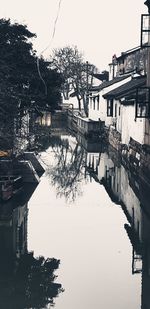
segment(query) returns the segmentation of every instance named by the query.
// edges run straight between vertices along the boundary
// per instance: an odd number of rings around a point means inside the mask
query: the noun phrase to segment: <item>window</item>
[[[117,104],[115,104],[115,117],[117,117]]]
[[[113,115],[113,99],[111,99],[109,100],[108,98],[107,103],[107,115],[108,117],[112,117]]]
[[[150,118],[150,104],[149,106],[150,98],[150,88],[148,87],[140,87],[137,89],[136,96],[136,104],[135,117],[138,118]]]
[[[94,105],[93,103],[93,108],[95,111],[95,96],[93,99]]]
[[[139,104],[141,103],[137,104],[136,111],[136,117],[139,118],[146,118],[146,116],[148,113],[148,107],[149,107],[147,103],[147,105]]]
[[[144,47],[150,47],[149,40],[150,29],[149,24],[149,14],[142,14],[141,17],[141,45],[142,49]]]
[[[97,110],[99,110],[99,94],[97,97]]]

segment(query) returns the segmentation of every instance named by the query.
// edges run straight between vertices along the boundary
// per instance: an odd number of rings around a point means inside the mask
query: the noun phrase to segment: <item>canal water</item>
[[[48,146],[40,155],[40,160],[45,168],[45,172],[42,177],[28,204],[28,251],[34,251],[34,256],[53,257],[60,260],[59,268],[54,272],[57,276],[56,281],[62,285],[63,291],[54,299],[55,309],[108,309],[112,308],[119,309],[150,309],[150,302],[149,298],[150,286],[149,272],[144,270],[144,257],[147,262],[142,247],[145,240],[149,258],[149,217],[144,214],[141,208],[141,200],[139,184],[119,160],[113,150],[104,148],[100,143],[85,140],[80,136],[73,137],[70,133],[60,131],[51,135]]]

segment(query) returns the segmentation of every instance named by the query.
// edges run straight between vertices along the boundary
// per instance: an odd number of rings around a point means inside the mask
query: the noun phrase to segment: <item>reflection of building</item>
[[[24,279],[23,275],[20,278],[20,283],[19,290],[18,294],[16,294],[18,290],[17,287],[16,275],[19,268],[19,264],[23,257],[29,255],[27,249],[27,228],[28,210],[27,206],[29,200],[35,189],[37,185],[27,184],[23,187],[23,191],[16,195],[11,199],[3,203],[0,203],[0,279],[0,307],[11,308],[22,308],[22,306],[17,305],[19,299],[20,303],[24,300],[22,292],[22,286],[25,294],[25,285],[21,286]],[[12,304],[14,299],[16,295],[16,301],[15,305]],[[25,263],[24,268],[27,272],[27,266]],[[10,293],[10,297],[8,297],[8,293]]]
[[[121,190],[120,186],[121,182],[120,165],[118,166],[116,165],[115,167],[113,160],[109,157],[107,153],[106,152],[102,154],[101,155],[100,163],[99,163],[97,176],[100,182],[100,183],[104,185],[106,190],[111,196],[112,200],[116,203],[119,203],[120,199],[120,190]]]
[[[102,151],[104,147],[102,143],[98,142],[97,143],[97,139],[87,138],[85,138],[85,136],[78,133],[77,135],[76,133],[76,138],[78,143],[82,145],[82,146],[87,152],[91,152],[95,153],[98,152],[96,153],[102,152]]]
[[[2,207],[0,219],[0,247],[1,255],[8,259],[8,257],[11,259],[17,257],[19,258],[21,255],[26,253],[27,251],[27,212],[28,214],[27,208],[27,204],[21,207],[18,207],[14,209],[8,209],[12,207],[10,202],[9,205],[5,205]],[[4,209],[5,207],[6,206],[7,209]]]
[[[117,204],[121,205],[122,209],[126,216],[128,224],[123,225],[126,231],[132,245],[132,274],[142,273],[142,290],[141,309],[150,309],[150,236],[150,213],[149,209],[150,195],[150,185],[143,179],[141,182],[141,178],[134,175],[128,170],[126,170],[122,163],[122,161],[117,158],[117,154],[110,147],[107,152],[103,153],[91,153],[87,155],[88,160],[87,164],[88,170],[91,176],[104,186],[112,201]]]
[[[17,257],[20,258],[21,255],[27,253],[27,216],[28,214],[27,203],[36,188],[37,184],[31,185],[33,184],[25,184],[22,191],[11,199],[7,201],[0,204],[0,244],[1,258],[8,259],[8,256],[10,260],[11,260]]]
[[[100,154],[98,153],[92,152],[88,152],[87,157],[87,167],[93,171],[91,172],[97,173],[97,169],[99,164],[100,158]]]
[[[1,251],[0,258],[0,275],[7,280],[16,270],[17,264],[17,260],[21,258],[21,256],[27,253],[27,221],[28,213],[27,204],[34,191],[38,184],[37,182],[32,183],[22,182],[22,189],[20,190],[9,199],[5,201],[0,200],[0,253]]]
[[[141,204],[136,194],[132,188],[129,180],[128,173],[119,161],[117,163],[115,162],[111,150],[110,154],[106,152],[101,154],[99,164],[97,168],[97,177],[100,183],[104,185],[106,190],[113,202],[121,205],[126,214],[130,224],[134,227],[134,231],[140,242],[142,239],[142,215]]]
[[[42,126],[50,126],[51,124],[51,113],[47,111],[43,111],[42,110],[41,115],[40,114],[36,120],[36,123]]]

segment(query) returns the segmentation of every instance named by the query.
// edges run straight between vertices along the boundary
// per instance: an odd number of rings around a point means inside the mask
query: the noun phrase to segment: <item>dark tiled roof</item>
[[[102,81],[105,81],[103,80],[108,81],[109,77],[109,72],[107,71],[102,72],[100,75],[100,73],[96,74],[93,74],[93,78],[94,77]]]
[[[127,94],[131,93],[134,90],[138,87],[140,86],[144,86],[146,83],[146,77],[136,77],[138,78],[134,78],[130,81],[126,83],[121,86],[118,87],[111,91],[110,91],[103,95],[104,98],[114,98],[118,99],[121,98]]]
[[[91,87],[90,91],[99,91],[114,84],[123,80],[129,77],[131,75],[123,75],[125,76],[120,76],[116,77],[113,79],[109,81],[105,81],[100,84],[99,86],[95,86]]]

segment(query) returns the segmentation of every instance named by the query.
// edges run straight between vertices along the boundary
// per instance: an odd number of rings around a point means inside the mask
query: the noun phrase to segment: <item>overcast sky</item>
[[[121,52],[137,46],[140,44],[140,22],[142,13],[147,13],[147,9],[144,4],[144,0],[88,0],[62,0],[58,22],[54,39],[50,47],[45,51],[44,56],[48,56],[54,47],[63,47],[67,45],[76,45],[80,51],[84,51],[85,59],[94,64],[101,70],[107,69],[113,54],[117,54],[118,57]],[[35,48],[39,53],[45,49],[50,43],[53,31],[53,27],[56,17],[58,8],[59,0],[0,0],[0,18],[9,18],[13,21],[24,23],[28,25],[29,30],[37,34],[34,45]]]

